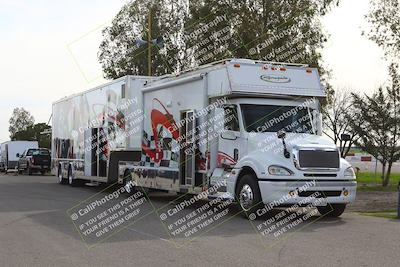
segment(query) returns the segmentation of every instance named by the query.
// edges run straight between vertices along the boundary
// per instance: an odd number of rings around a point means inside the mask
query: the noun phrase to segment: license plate
[[[327,206],[328,204],[327,199],[325,198],[316,198],[313,202],[314,206]]]

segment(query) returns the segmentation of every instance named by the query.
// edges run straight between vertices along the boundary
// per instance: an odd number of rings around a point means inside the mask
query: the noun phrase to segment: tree
[[[366,34],[370,39],[374,41],[385,50],[386,56],[390,56],[397,57],[400,55],[400,0],[371,0],[371,8],[369,14],[365,17],[372,27]]]
[[[371,154],[381,162],[382,166],[382,185],[386,187],[389,183],[393,163],[400,159],[400,79],[398,74],[399,67],[395,64],[391,64],[389,70],[391,78],[391,85],[386,87],[385,91],[381,88],[371,96],[360,96],[353,93],[354,105],[363,122],[361,126],[353,125],[353,128],[360,137],[356,142],[363,150]]]
[[[14,137],[14,136],[17,132],[22,131],[26,129],[34,124],[34,117],[27,111],[23,108],[15,108],[9,121],[10,126],[9,127],[10,137],[12,141]]]
[[[346,157],[351,148],[359,138],[357,132],[353,131],[353,126],[361,126],[362,120],[357,112],[354,107],[352,101],[352,97],[350,92],[345,90],[335,90],[335,92],[328,101],[326,106],[322,109],[324,121],[324,134],[328,136],[335,144],[339,146],[340,150],[341,157],[344,158]],[[342,134],[346,134],[350,135],[350,140],[342,140]]]
[[[100,46],[98,56],[99,60],[102,65],[105,78],[114,79],[126,75],[148,75],[147,53],[149,48],[152,50],[152,56],[151,63],[153,75],[161,75],[172,72],[184,64],[185,56],[181,54],[184,52],[179,36],[182,32],[184,20],[187,13],[187,1],[177,0],[137,0],[126,3],[113,20],[111,27],[106,27],[103,31],[103,40]],[[166,43],[163,49],[155,45],[136,47],[136,40],[141,39],[147,41],[149,32],[148,29],[148,21],[151,14],[151,40],[159,37],[163,37]]]
[[[155,52],[152,61],[154,73],[158,75],[175,72],[229,57],[260,59],[284,62],[305,62],[319,68],[323,74],[327,72],[320,66],[321,56],[319,52],[326,40],[325,36],[322,31],[319,19],[338,0],[260,0],[248,1],[226,0],[202,0],[198,1],[172,0],[155,0],[153,5],[154,11],[153,36],[163,36],[166,44],[165,48]],[[132,49],[136,38],[146,39],[147,33],[147,16],[149,8],[145,0],[136,0],[125,5],[113,21],[112,26],[103,31],[104,40],[100,47],[99,59],[107,78],[115,78],[128,74],[146,74],[147,48]]]
[[[43,148],[47,148],[50,149],[51,147],[51,137],[49,134],[43,133],[49,130],[51,130],[51,126],[50,126],[45,123],[37,123],[39,124],[35,124],[28,127],[24,130],[17,132],[12,140],[15,141],[21,140],[28,141],[38,141],[39,147]]]

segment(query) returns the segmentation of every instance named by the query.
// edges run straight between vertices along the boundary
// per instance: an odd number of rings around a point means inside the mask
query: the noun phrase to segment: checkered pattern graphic
[[[163,150],[163,157],[160,162],[159,167],[168,167],[175,168],[178,166],[179,154],[176,152],[180,151],[175,149],[180,146],[170,137],[161,137],[159,140],[160,144],[157,145]],[[142,149],[141,162],[141,166],[154,167],[158,167],[158,166]],[[148,133],[144,132],[143,137],[143,143],[150,148],[155,151],[157,147],[155,143],[154,136],[150,136],[150,139]]]

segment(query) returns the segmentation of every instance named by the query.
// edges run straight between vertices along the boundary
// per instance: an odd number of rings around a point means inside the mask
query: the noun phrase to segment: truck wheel
[[[75,187],[80,185],[80,181],[79,181],[73,177],[73,174],[72,169],[73,168],[69,167],[68,172],[68,182],[70,186]]]
[[[329,204],[326,206],[317,206],[317,208],[319,212],[322,216],[331,217],[331,218],[338,217],[342,215],[346,207],[346,204]]]
[[[258,184],[255,177],[249,174],[245,174],[240,180],[237,186],[236,193],[236,198],[240,208],[245,211],[246,215],[254,212],[262,205],[262,200],[261,195]]]
[[[62,173],[61,165],[59,165],[58,168],[58,173],[57,175],[59,180],[59,184],[65,184],[67,183],[67,179],[64,179]]]
[[[18,174],[22,174],[24,172],[20,169],[20,165],[18,163],[17,170]]]
[[[32,175],[32,170],[30,166],[28,164],[27,169],[27,173],[29,176]]]

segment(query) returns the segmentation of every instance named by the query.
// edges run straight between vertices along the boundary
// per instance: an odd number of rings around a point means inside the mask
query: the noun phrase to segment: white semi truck
[[[183,193],[198,194],[215,185],[220,185],[216,196],[236,199],[243,210],[251,211],[261,203],[267,204],[284,199],[280,204],[287,205],[302,203],[317,191],[324,200],[319,202],[318,210],[331,216],[340,216],[348,203],[354,201],[356,193],[356,177],[350,164],[340,157],[337,147],[328,139],[322,136],[320,101],[326,98],[326,92],[321,84],[317,70],[306,65],[256,61],[244,59],[228,59],[175,75],[160,77],[126,76],[100,87],[61,100],[53,104],[53,122],[52,143],[53,171],[58,177],[60,183],[77,184],[78,179],[112,183],[134,183],[137,187]],[[302,191],[297,190],[310,182],[312,186]]]

